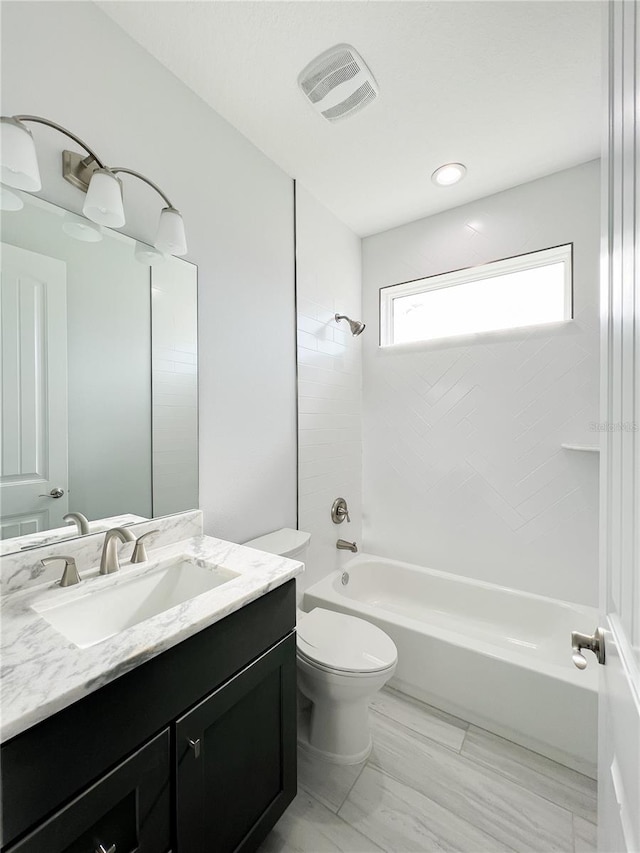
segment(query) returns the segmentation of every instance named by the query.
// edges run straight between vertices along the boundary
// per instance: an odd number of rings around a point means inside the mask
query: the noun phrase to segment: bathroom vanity
[[[43,595],[42,583],[3,596],[3,646],[9,714],[3,716],[2,771],[3,852],[27,853],[75,851],[162,853],[246,851],[255,850],[296,794],[296,704],[295,577],[302,569],[302,564],[200,535],[156,549],[142,572],[149,574],[178,553],[187,553],[202,565],[208,560],[230,569],[235,579],[85,649],[65,639],[32,608]],[[100,585],[127,584],[126,572],[140,571],[123,563],[120,579],[94,577],[82,582],[101,596]],[[22,665],[17,647],[21,637],[26,645]],[[154,521],[132,527],[139,534]],[[23,696],[15,689],[23,678]],[[40,662],[30,657],[40,648]],[[63,597],[69,591],[54,589]],[[45,594],[55,594],[50,584]],[[36,666],[41,674],[33,681]]]

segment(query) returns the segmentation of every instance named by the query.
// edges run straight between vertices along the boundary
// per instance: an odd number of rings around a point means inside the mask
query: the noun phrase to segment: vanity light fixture
[[[187,250],[184,223],[179,212],[172,207],[162,208],[154,245],[162,253],[173,255],[181,255],[185,254]]]
[[[18,118],[1,117],[1,137],[2,157],[0,179],[3,183],[18,189],[35,192],[41,189],[41,183],[34,141],[31,132]]]
[[[112,228],[123,227],[125,220],[121,182],[117,175],[128,174],[146,183],[160,195],[166,205],[161,212],[155,244],[156,249],[163,254],[186,255],[187,249],[184,225],[181,215],[164,192],[153,182],[138,172],[124,167],[108,167],[88,145],[73,133],[55,122],[38,116],[26,115],[17,115],[12,117],[0,117],[0,181],[8,186],[35,193],[42,187],[33,135],[24,122],[34,122],[50,127],[67,136],[87,152],[87,156],[66,150],[62,152],[63,177],[87,194],[83,209],[85,216],[97,224]]]
[[[450,186],[459,182],[466,174],[466,167],[460,163],[449,163],[441,166],[434,171],[431,176],[432,181],[437,185],[442,186]]]
[[[111,228],[121,228],[125,223],[125,216],[123,204],[121,183],[113,172],[105,168],[98,168],[93,173],[89,182],[83,207],[83,213],[87,218],[96,223]]]

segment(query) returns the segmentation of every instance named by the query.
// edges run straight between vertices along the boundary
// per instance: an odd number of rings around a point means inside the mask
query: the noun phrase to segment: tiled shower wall
[[[334,319],[335,312],[361,319],[361,240],[302,188],[297,186],[297,324],[298,346],[299,490],[299,529],[310,532],[312,537],[304,575],[298,580],[299,592],[342,564],[351,555],[334,547],[338,538],[354,540],[361,546],[362,470],[361,415],[361,346],[368,329],[359,337],[352,337],[344,321],[337,325]],[[345,497],[353,520],[336,526],[331,520],[330,510],[335,497]]]
[[[596,444],[599,438],[592,425],[598,421],[598,300],[600,205],[599,162],[594,161],[363,240],[363,308],[368,328],[363,338],[363,400],[364,536],[367,551],[545,595],[590,604],[597,604],[598,454],[561,449],[561,443]],[[378,313],[379,287],[500,259],[569,242],[574,244],[574,321],[560,326],[490,334],[390,349],[378,348]]]

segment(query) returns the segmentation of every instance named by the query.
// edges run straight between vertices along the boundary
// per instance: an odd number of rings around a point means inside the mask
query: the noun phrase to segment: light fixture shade
[[[0,186],[0,210],[9,211],[20,211],[24,206],[24,202],[19,196],[4,186]]]
[[[31,133],[25,125],[16,119],[2,117],[0,121],[0,149],[1,161],[0,180],[6,185],[31,192],[41,190],[41,182],[34,141]]]
[[[97,169],[92,175],[83,208],[84,215],[95,223],[112,228],[117,228],[123,226],[125,222],[121,185],[117,177],[107,169]]]
[[[183,219],[180,213],[175,208],[167,207],[162,209],[155,242],[154,245],[160,252],[177,256],[186,254],[187,250],[186,237]]]
[[[166,255],[159,251],[155,248],[146,244],[136,241],[134,253],[135,258],[138,262],[148,266],[152,266],[166,262]]]
[[[87,219],[67,211],[64,217],[62,229],[67,235],[82,242],[93,243],[102,241],[103,237],[101,226],[87,220]]]

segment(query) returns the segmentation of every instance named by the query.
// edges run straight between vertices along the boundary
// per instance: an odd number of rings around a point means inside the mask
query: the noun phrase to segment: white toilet
[[[327,760],[342,764],[354,764],[363,761],[370,753],[372,744],[367,706],[373,696],[393,676],[397,661],[397,650],[391,638],[376,626],[360,618],[316,607],[311,613],[297,612],[297,644],[298,688],[311,704],[309,718],[303,717],[299,726],[298,739],[301,747]],[[247,546],[303,561],[311,534],[285,528],[245,543]]]

